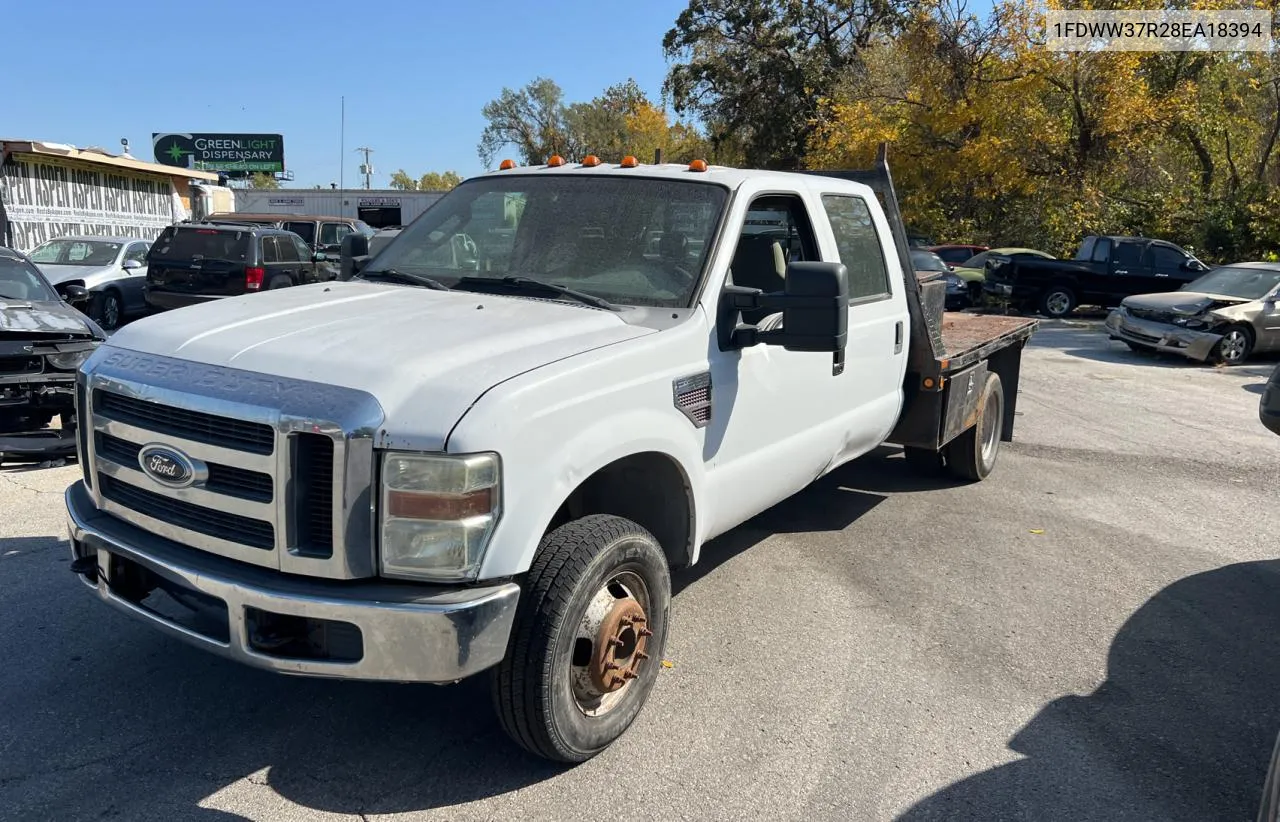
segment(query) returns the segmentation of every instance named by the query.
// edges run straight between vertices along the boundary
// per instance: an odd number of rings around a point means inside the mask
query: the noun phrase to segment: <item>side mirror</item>
[[[128,259],[123,261],[121,266],[124,271],[134,271],[142,268],[143,264],[136,260]]]
[[[74,284],[70,284],[62,287],[61,292],[65,301],[73,305],[88,302],[90,295],[88,289],[83,286]]]
[[[325,262],[328,258],[326,252],[314,252],[311,259],[315,262]]]
[[[756,289],[727,285],[723,298],[734,311],[772,310],[782,312],[781,327],[773,327],[763,330],[755,326],[740,326],[734,329],[732,339],[736,348],[762,343],[781,346],[788,351],[836,352],[838,366],[842,365],[843,353],[847,343],[849,289],[847,268],[844,264],[821,262],[796,262],[787,265],[784,292],[766,293]]]
[[[354,233],[344,236],[340,244],[340,265],[339,280],[349,280],[362,269],[369,259],[369,238],[362,234]]]

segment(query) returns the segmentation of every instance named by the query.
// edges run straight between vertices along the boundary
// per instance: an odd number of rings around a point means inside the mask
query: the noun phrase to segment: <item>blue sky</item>
[[[232,1],[193,5],[145,1],[78,5],[70,19],[41,3],[8,3],[3,24],[10,35],[0,62],[5,87],[0,137],[102,146],[115,154],[126,136],[134,156],[152,161],[151,132],[282,133],[287,167],[297,175],[291,186],[311,187],[339,181],[340,98],[346,95],[345,184],[357,185],[358,146],[373,147],[374,187],[385,187],[390,173],[402,167],[411,174],[454,169],[465,177],[483,171],[476,149],[484,123],[479,109],[505,86],[520,87],[541,74],[557,81],[570,101],[590,99],[605,87],[632,77],[657,101],[667,67],[660,40],[686,4],[684,0],[522,2],[499,0],[340,3],[288,0]]]

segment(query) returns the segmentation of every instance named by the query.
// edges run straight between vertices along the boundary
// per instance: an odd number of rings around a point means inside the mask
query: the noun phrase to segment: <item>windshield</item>
[[[104,266],[113,264],[121,247],[121,243],[102,241],[70,239],[56,239],[42,244],[32,251],[29,256],[35,263],[83,266]]]
[[[171,226],[163,231],[148,253],[148,259],[188,260],[197,259],[215,259],[236,262],[246,261],[249,252],[251,234],[247,231],[240,231]]]
[[[1252,300],[1262,299],[1280,283],[1280,270],[1257,268],[1244,268],[1222,267],[1208,273],[1184,286],[1182,290],[1210,294],[1215,294]]]
[[[527,277],[572,288],[617,304],[681,307],[690,305],[729,192],[716,184],[664,179],[594,175],[575,178],[560,174],[509,175],[471,180],[446,193],[365,266],[368,274],[391,270],[431,278],[446,286],[455,287],[463,277]]]
[[[35,301],[56,301],[60,298],[35,267],[22,260],[0,255],[0,299]]]
[[[947,271],[947,264],[936,254],[931,252],[921,251],[911,251],[911,259],[913,268],[917,271]]]
[[[987,259],[991,252],[989,251],[984,251],[966,259],[960,265],[960,267],[969,268],[984,268]]]

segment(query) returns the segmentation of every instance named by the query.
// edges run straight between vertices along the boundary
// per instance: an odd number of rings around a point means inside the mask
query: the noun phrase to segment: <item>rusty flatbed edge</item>
[[[940,355],[948,364],[940,369],[943,373],[958,370],[987,357],[996,351],[1030,337],[1040,322],[1035,319],[997,315],[945,312],[943,316],[942,337],[944,352]]]

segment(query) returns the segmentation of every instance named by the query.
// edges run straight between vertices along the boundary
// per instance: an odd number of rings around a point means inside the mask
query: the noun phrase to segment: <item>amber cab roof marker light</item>
[[[627,155],[622,160],[620,164],[621,168],[635,168],[639,166],[639,161],[635,156]]]
[[[689,165],[689,171],[696,172],[704,172],[708,171],[708,165],[705,160],[699,159],[694,159]]]
[[[507,170],[514,169],[516,165],[515,161],[511,159],[505,159],[500,163],[499,170]]]
[[[565,159],[561,156],[557,154],[553,154],[547,161],[546,165],[549,167],[559,167],[565,165]]]
[[[601,161],[599,157],[595,155],[588,155],[582,159],[582,166],[587,167],[594,167],[600,165]]]

